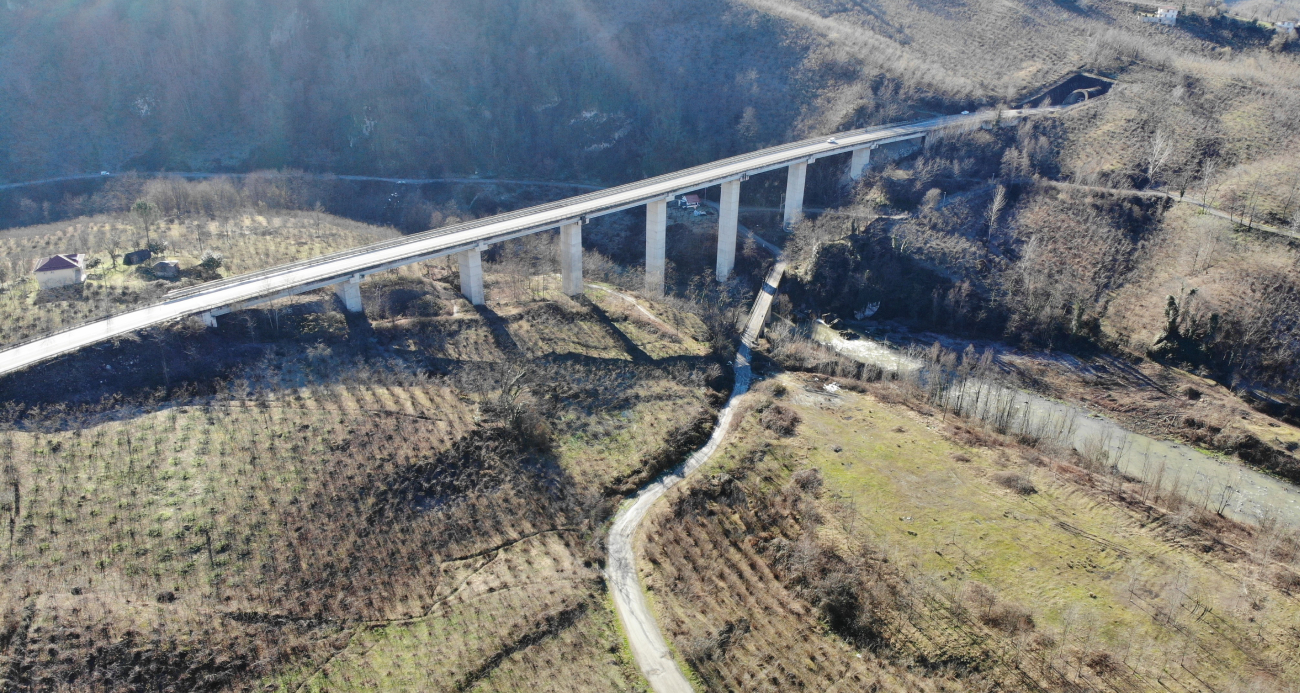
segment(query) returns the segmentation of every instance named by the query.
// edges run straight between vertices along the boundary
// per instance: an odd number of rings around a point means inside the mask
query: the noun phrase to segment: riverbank
[[[1057,368],[1050,369],[1046,360],[1001,354],[986,345],[959,358],[953,351],[948,368],[964,374],[936,403],[1001,430],[1078,456],[1089,464],[1155,486],[1155,493],[1172,493],[1203,509],[1209,508],[1239,521],[1265,526],[1278,521],[1292,528],[1300,528],[1300,487],[1224,454],[1165,439],[1157,425],[1148,428],[1155,436],[1128,429],[1124,420],[1114,420],[1076,402],[1120,401],[1116,394],[1104,399],[1112,385],[1100,379],[1089,385],[1076,375],[1073,383],[1063,378],[1068,357],[1056,361]],[[892,372],[914,372],[938,358],[939,351],[924,355],[915,349],[905,351],[856,331],[852,340],[820,324],[811,331],[814,339],[851,358]],[[1231,404],[1208,383],[1197,399],[1206,410],[1217,406],[1223,423],[1214,434],[1223,439],[1240,439],[1254,434],[1222,414]],[[1125,410],[1129,419],[1156,419],[1149,408],[1143,416],[1137,404]],[[1263,415],[1237,410],[1237,415],[1255,426]],[[1271,420],[1279,434],[1295,435],[1293,427]],[[1038,373],[1056,373],[1057,381],[1031,377]],[[1040,382],[1053,383],[1061,389],[1026,387]],[[1131,380],[1140,377],[1141,371],[1135,368],[1124,371]],[[980,364],[965,362],[979,354],[988,354]],[[1149,388],[1159,390],[1161,383],[1148,378]],[[1210,423],[1193,430],[1209,431]],[[1172,394],[1162,394],[1164,400],[1173,400]]]

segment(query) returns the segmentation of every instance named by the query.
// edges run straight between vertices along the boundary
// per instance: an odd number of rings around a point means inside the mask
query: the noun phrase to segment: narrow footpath
[[[671,488],[704,465],[721,445],[731,426],[737,399],[749,390],[752,377],[750,364],[751,350],[756,344],[785,270],[786,262],[779,259],[769,273],[751,311],[733,364],[735,380],[731,395],[721,411],[713,434],[705,445],[689,457],[685,463],[646,485],[617,514],[607,540],[608,552],[606,578],[636,662],[654,691],[658,693],[692,693],[694,688],[678,666],[647,603],[636,566],[634,541],[637,530],[653,504]]]

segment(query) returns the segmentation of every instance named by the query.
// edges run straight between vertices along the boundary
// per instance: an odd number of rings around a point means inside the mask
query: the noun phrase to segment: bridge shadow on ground
[[[373,324],[365,311],[355,312],[348,311],[342,300],[336,297],[332,300],[337,311],[342,314],[346,322],[349,335],[354,339],[369,339],[375,337],[376,333]]]
[[[0,427],[65,430],[116,420],[128,420],[166,408],[246,400],[308,388],[413,384],[483,366],[483,362],[450,355],[445,345],[478,321],[426,319],[406,320],[411,326],[395,330],[372,322],[366,315],[323,310],[331,300],[300,314],[254,309],[222,317],[218,329],[204,329],[195,321],[141,331],[128,338],[97,344],[0,379]],[[685,384],[725,391],[731,384],[722,382],[731,370],[719,367],[716,357],[687,355],[653,359],[617,327],[603,309],[584,298],[579,300],[586,323],[601,325],[616,340],[627,357],[555,351],[529,356],[510,333],[511,319],[483,306],[475,309],[492,336],[501,358],[525,360],[574,382],[581,394],[572,406],[597,407],[608,398],[599,389],[633,391],[648,378],[669,378]],[[595,391],[582,384],[587,381],[603,383]]]
[[[506,355],[522,358],[526,355],[509,331],[508,322],[497,313],[485,305],[474,306],[474,309],[487,325],[493,337],[496,346]]]
[[[589,299],[585,294],[576,299],[577,302],[590,310],[600,324],[605,327],[611,336],[615,338],[632,358],[634,362],[644,364],[656,361],[650,356],[625,333],[617,327],[604,310],[597,304]]]

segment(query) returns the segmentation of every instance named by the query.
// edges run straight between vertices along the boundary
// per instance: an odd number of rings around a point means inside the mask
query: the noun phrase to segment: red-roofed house
[[[85,258],[84,254],[64,254],[50,257],[39,261],[35,269],[35,275],[40,289],[46,289],[60,287],[84,282],[85,276],[84,270]]]

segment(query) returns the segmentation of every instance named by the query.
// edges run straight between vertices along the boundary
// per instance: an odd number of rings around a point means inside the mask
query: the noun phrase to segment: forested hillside
[[[531,0],[492,0],[485,2],[219,1],[166,3],[149,0],[112,0],[103,3],[11,2],[0,10],[0,177],[18,181],[63,173],[121,169],[226,170],[291,166],[321,171],[423,175],[523,172],[561,179],[629,178],[688,159],[701,160],[784,136],[809,88],[797,67],[805,52],[781,23],[725,2],[538,2]]]
[[[404,176],[488,173],[606,181],[627,180],[786,139],[794,135],[1014,100],[1082,63],[1106,67],[1121,32],[1138,34],[1143,47],[1210,55],[1215,47],[1190,34],[1145,26],[1128,3],[990,2],[850,3],[827,0],[715,0],[644,3],[621,0],[438,2],[211,1],[170,3],[142,0],[73,3],[33,0],[0,7],[0,180],[12,181],[105,170],[249,170],[290,166],[307,170]]]

